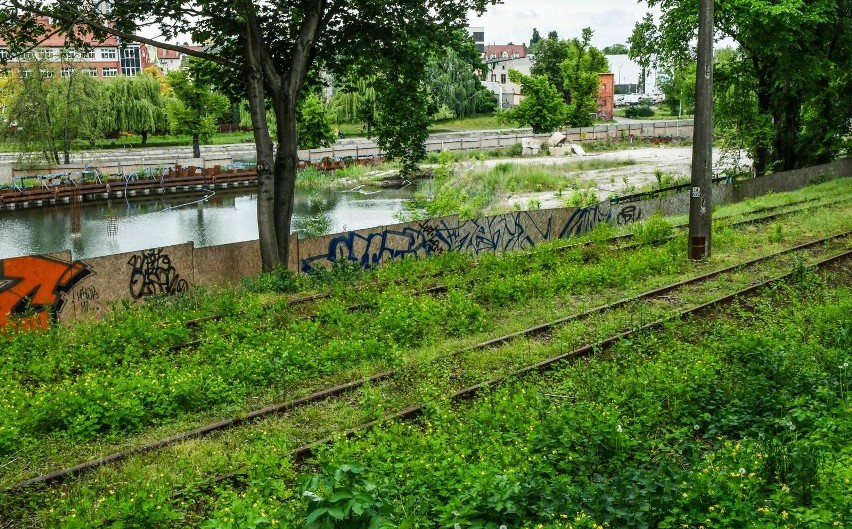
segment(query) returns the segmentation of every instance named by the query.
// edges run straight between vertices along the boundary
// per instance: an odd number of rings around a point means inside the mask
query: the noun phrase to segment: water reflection
[[[199,202],[208,192],[190,194],[111,200],[106,202],[56,206],[0,213],[0,258],[37,253],[48,253],[71,249],[75,259],[132,251],[193,241],[199,247],[257,239],[256,195],[247,191],[220,191],[205,201]],[[402,209],[403,202],[412,196],[414,189],[410,186],[402,189],[336,191],[326,190],[309,191],[297,190],[294,206],[293,230],[307,237],[320,231],[336,232],[396,223],[394,215]]]

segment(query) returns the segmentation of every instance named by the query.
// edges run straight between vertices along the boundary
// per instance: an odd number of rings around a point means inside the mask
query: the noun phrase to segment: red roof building
[[[518,45],[510,44],[505,45],[487,45],[484,49],[484,61],[490,61],[504,59],[515,59],[527,57],[527,48],[525,44]]]
[[[54,75],[50,72],[59,71],[62,76],[69,76],[75,70],[90,76],[105,78],[126,75],[135,75],[142,70],[142,59],[139,44],[131,43],[123,46],[115,36],[107,36],[102,40],[96,40],[90,34],[83,39],[89,47],[85,50],[77,50],[66,48],[65,36],[59,35],[51,35],[36,48],[18,55],[12,55],[6,47],[6,42],[0,39],[0,56],[6,63],[7,68],[16,68],[24,78],[30,74],[35,63],[49,75]],[[41,21],[45,26],[50,27],[49,20],[45,18]]]

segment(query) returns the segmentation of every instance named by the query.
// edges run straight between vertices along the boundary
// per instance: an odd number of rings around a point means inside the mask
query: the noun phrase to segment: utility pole
[[[700,0],[697,58],[696,93],[696,107],[694,121],[689,228],[689,258],[695,260],[711,256],[712,206],[712,117],[713,95],[713,36],[714,0]]]

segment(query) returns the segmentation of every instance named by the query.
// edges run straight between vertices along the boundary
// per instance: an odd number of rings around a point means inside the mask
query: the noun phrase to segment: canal
[[[258,239],[255,189],[233,190],[202,191],[187,195],[164,195],[157,197],[111,199],[107,201],[0,212],[0,259],[30,254],[41,254],[71,249],[74,260],[178,244],[193,241],[197,247],[210,246]],[[293,230],[303,237],[397,223],[396,214],[402,210],[404,202],[413,196],[415,186],[411,185],[400,189],[376,188],[359,188],[351,190],[297,190],[294,205]]]

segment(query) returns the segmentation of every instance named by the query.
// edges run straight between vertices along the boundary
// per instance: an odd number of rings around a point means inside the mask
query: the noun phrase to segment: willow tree
[[[37,23],[37,17],[51,17],[61,32],[79,41],[88,33],[98,38],[111,34],[125,40],[145,43],[213,61],[224,69],[222,81],[236,81],[249,103],[257,157],[258,189],[257,212],[263,268],[269,269],[288,262],[289,240],[298,157],[297,104],[309,71],[322,68],[338,76],[376,74],[377,103],[386,106],[376,132],[387,153],[408,163],[412,156],[422,156],[429,116],[424,113],[429,93],[422,87],[421,78],[429,53],[448,39],[451,32],[465,27],[468,10],[481,11],[496,0],[284,0],[269,2],[254,0],[217,1],[209,0],[162,0],[155,2],[114,1],[108,17],[101,13],[102,2],[91,0],[1,0],[0,35],[13,51],[29,45],[54,30]],[[208,43],[206,51],[166,44],[138,35],[139,23],[156,24],[167,39],[188,32],[196,42]],[[273,110],[277,123],[275,139],[270,138],[266,115],[268,105]]]
[[[108,106],[104,114],[105,118],[104,129],[111,131],[132,131],[140,134],[143,146],[146,145],[149,133],[167,130],[168,124],[166,100],[163,96],[161,82],[147,73],[143,73],[130,77],[117,77],[107,82],[106,91]]]

